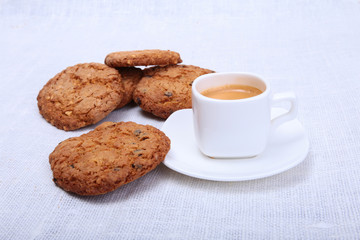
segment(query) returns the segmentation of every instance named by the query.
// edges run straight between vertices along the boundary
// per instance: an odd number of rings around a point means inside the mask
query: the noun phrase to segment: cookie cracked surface
[[[170,148],[170,139],[162,132],[156,128],[149,125],[142,125],[131,122],[121,122],[117,123],[109,122],[105,122],[92,131],[77,137],[70,138],[60,143],[50,155],[49,160],[53,174],[53,181],[60,187],[67,191],[82,195],[98,195],[107,193],[146,174],[163,161]]]
[[[161,66],[177,64],[182,62],[181,58],[179,53],[173,51],[167,50],[152,49],[148,50],[144,50],[124,51],[114,52],[107,55],[105,59],[105,64],[111,67],[129,67],[140,66],[159,65]]]
[[[144,111],[152,113],[154,115],[164,119],[168,118],[171,114],[177,110],[184,109],[192,107],[191,96],[191,90],[192,82],[198,77],[202,75],[214,72],[214,71],[190,65],[170,65],[172,66],[158,67],[152,67],[144,70],[144,75],[138,84],[133,94],[133,99]]]
[[[92,124],[96,123],[105,117],[119,105],[124,95],[124,87],[121,81],[121,76],[117,70],[100,63],[86,63],[73,66],[67,68],[50,79],[44,87],[40,91],[37,98],[39,111],[42,116],[50,123],[59,129],[68,130],[74,130]]]

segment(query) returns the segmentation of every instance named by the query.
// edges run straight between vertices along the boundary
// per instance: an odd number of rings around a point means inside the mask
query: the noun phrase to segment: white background
[[[352,239],[360,236],[360,109],[360,0],[329,1],[230,1],[145,1],[30,1],[0,1],[0,239],[7,239]],[[57,73],[69,66],[85,62],[103,62],[106,55],[114,51],[157,48],[174,50],[180,53],[184,64],[191,64],[221,72],[228,71],[245,71],[257,73],[270,80],[274,91],[295,90],[300,106],[298,118],[306,128],[309,137],[311,149],[305,161],[293,169],[275,176],[252,181],[227,183],[201,180],[182,175],[161,165],[149,174],[108,194],[96,197],[81,197],[67,193],[54,185],[48,157],[59,142],[92,130],[94,126],[70,132],[59,130],[47,123],[38,112],[36,97],[43,85]],[[133,121],[161,128],[163,121],[141,111],[134,103],[110,114],[104,121]]]

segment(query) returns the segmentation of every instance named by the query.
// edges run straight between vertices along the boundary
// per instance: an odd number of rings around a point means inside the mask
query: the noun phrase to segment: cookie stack
[[[149,112],[158,117],[166,119],[172,113],[177,110],[191,107],[191,85],[193,80],[199,76],[213,71],[190,65],[178,65],[182,62],[179,53],[167,50],[139,50],[137,51],[126,51],[110,53],[105,57],[105,64],[93,63],[78,64],[67,68],[50,79],[40,92],[37,98],[40,113],[47,121],[56,127],[67,131],[81,128],[98,122],[104,118],[111,112],[124,106],[133,99],[143,110]],[[149,66],[156,65],[143,70],[135,66]]]
[[[134,100],[144,111],[149,112],[158,117],[165,119],[169,117],[174,111],[192,107],[191,98],[191,86],[193,81],[198,77],[204,74],[211,73],[214,71],[190,65],[179,65],[182,61],[179,54],[171,51],[155,50],[143,50],[141,51],[117,52],[108,54],[105,59],[105,64],[113,68],[141,66],[156,65],[158,66],[143,69],[143,76],[136,86],[132,94]]]
[[[179,65],[182,61],[179,54],[173,51],[153,50],[116,52],[108,54],[105,59],[105,64],[95,63],[78,64],[67,68],[50,79],[40,91],[37,98],[40,114],[50,123],[56,127],[65,131],[74,130],[99,122],[114,110],[121,108],[133,100],[145,111],[149,112],[158,117],[165,119],[178,109],[191,108],[191,84],[199,76],[213,71],[190,65]],[[78,137],[70,138],[60,143],[50,155],[49,159],[55,183],[65,190],[81,195],[97,195],[109,192],[146,174],[163,161],[170,148],[170,139],[161,131],[150,125],[142,125],[132,122],[105,122],[93,130]],[[154,66],[142,69],[135,66]]]

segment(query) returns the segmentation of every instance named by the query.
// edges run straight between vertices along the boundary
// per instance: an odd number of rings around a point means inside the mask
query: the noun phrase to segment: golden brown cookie
[[[167,50],[151,49],[153,50],[144,50],[126,51],[114,52],[107,55],[105,59],[105,64],[111,67],[127,67],[140,66],[157,65],[161,65],[161,66],[177,64],[182,62],[181,58],[179,53],[173,51]]]
[[[163,161],[170,148],[170,140],[163,132],[149,125],[142,125],[131,122],[121,122],[117,123],[109,122],[105,122],[90,132],[77,137],[70,138],[60,143],[50,155],[49,160],[53,174],[53,181],[60,187],[67,191],[82,195],[95,195],[104,194],[114,190],[121,186],[137,179],[152,170]]]
[[[132,100],[133,91],[135,90],[136,86],[140,80],[142,78],[143,74],[142,70],[140,68],[130,67],[124,67],[122,68],[118,68],[118,70],[121,75],[122,81],[124,85],[124,96],[121,101],[117,108],[120,108],[131,102]]]
[[[59,129],[68,130],[74,130],[92,124],[96,123],[105,117],[119,105],[124,95],[124,87],[119,72],[115,69],[99,63],[84,63],[69,67],[59,73],[47,82],[47,84],[42,88],[37,97],[40,114],[50,123]]]
[[[152,67],[144,70],[144,76],[138,84],[133,94],[134,101],[145,111],[149,112],[158,117],[165,119],[177,110],[184,109],[192,107],[191,96],[191,90],[192,82],[198,77],[205,74],[211,73],[214,71],[190,65],[170,65],[172,66],[160,67]]]

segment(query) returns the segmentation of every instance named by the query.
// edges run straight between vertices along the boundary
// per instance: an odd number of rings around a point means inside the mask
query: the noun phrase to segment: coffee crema
[[[255,87],[245,85],[229,84],[207,89],[201,92],[201,94],[207,97],[216,99],[225,100],[230,100],[243,99],[253,97],[258,95],[262,93],[262,91]]]

